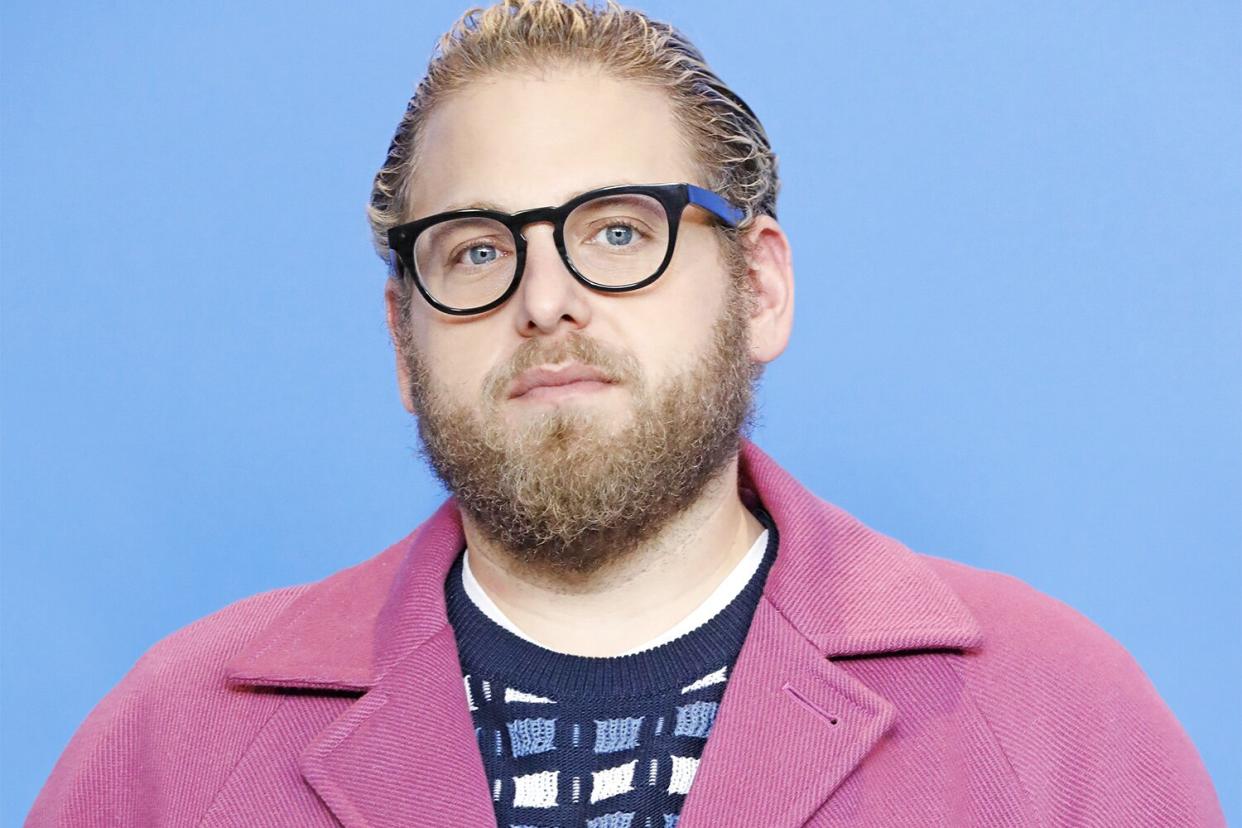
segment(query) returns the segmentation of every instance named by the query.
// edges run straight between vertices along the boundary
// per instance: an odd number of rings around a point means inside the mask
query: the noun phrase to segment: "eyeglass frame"
[[[524,272],[527,241],[521,231],[529,224],[550,221],[553,225],[553,237],[558,253],[575,280],[592,289],[608,293],[619,293],[637,290],[654,282],[663,274],[672,260],[682,213],[691,204],[703,208],[728,227],[737,228],[746,214],[715,191],[684,182],[650,185],[616,185],[589,190],[574,197],[560,206],[533,208],[515,213],[473,208],[441,212],[391,228],[387,231],[390,274],[399,279],[401,266],[412,279],[423,298],[437,310],[457,317],[485,313],[505,303],[516,292]],[[564,225],[569,215],[582,204],[599,197],[631,194],[646,195],[658,201],[664,209],[668,222],[669,237],[664,259],[652,275],[630,285],[607,285],[595,282],[581,273],[569,258],[564,239]],[[476,308],[454,308],[432,297],[418,274],[414,249],[418,236],[432,226],[457,218],[482,218],[495,220],[507,228],[514,240],[515,262],[511,283],[497,299]]]

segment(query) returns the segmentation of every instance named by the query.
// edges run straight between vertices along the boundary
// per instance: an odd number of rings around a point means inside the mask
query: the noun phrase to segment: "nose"
[[[566,266],[556,247],[551,223],[540,222],[528,225],[522,232],[526,242],[526,253],[524,269],[517,293],[511,300],[516,307],[515,322],[519,334],[527,337],[552,335],[562,328],[576,330],[585,327],[590,320],[590,290],[576,280]]]

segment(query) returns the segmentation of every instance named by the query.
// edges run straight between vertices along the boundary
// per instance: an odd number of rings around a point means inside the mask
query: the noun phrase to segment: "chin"
[[[629,409],[608,393],[592,393],[568,395],[560,398],[538,399],[512,399],[504,406],[506,419],[528,421],[535,419],[559,417],[569,419],[586,417],[599,422],[616,419],[623,414],[630,415]]]
[[[504,419],[514,437],[524,436],[540,442],[550,440],[563,444],[570,441],[605,441],[619,434],[624,427],[633,421],[633,412],[616,406],[603,406],[594,401],[565,401],[554,405],[525,406],[523,410],[509,410]]]

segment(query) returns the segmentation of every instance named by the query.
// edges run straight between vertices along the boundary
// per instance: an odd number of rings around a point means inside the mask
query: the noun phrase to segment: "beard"
[[[738,453],[741,437],[751,426],[754,388],[762,367],[749,358],[749,289],[744,279],[732,278],[722,313],[713,326],[708,347],[691,365],[654,388],[646,381],[635,359],[576,331],[551,345],[532,338],[522,344],[509,361],[488,373],[477,408],[454,402],[434,378],[406,335],[399,349],[409,371],[423,457],[480,531],[526,569],[554,580],[585,580],[629,556],[696,500]],[[514,378],[529,368],[568,360],[594,367],[633,398],[630,421],[611,429],[594,416],[590,405],[565,404],[506,425],[499,409]]]

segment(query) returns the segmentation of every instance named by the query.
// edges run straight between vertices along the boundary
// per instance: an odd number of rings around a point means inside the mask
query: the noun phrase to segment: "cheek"
[[[683,373],[696,365],[710,348],[713,330],[721,309],[721,298],[712,291],[694,290],[675,296],[660,296],[660,301],[638,322],[636,333],[632,338],[635,356],[639,361],[649,382],[657,386],[673,376]],[[710,279],[713,274],[698,274]]]
[[[426,369],[437,386],[458,402],[471,402],[477,398],[487,372],[492,368],[494,356],[487,347],[488,337],[451,326],[440,326],[447,329],[425,328],[416,337]]]

